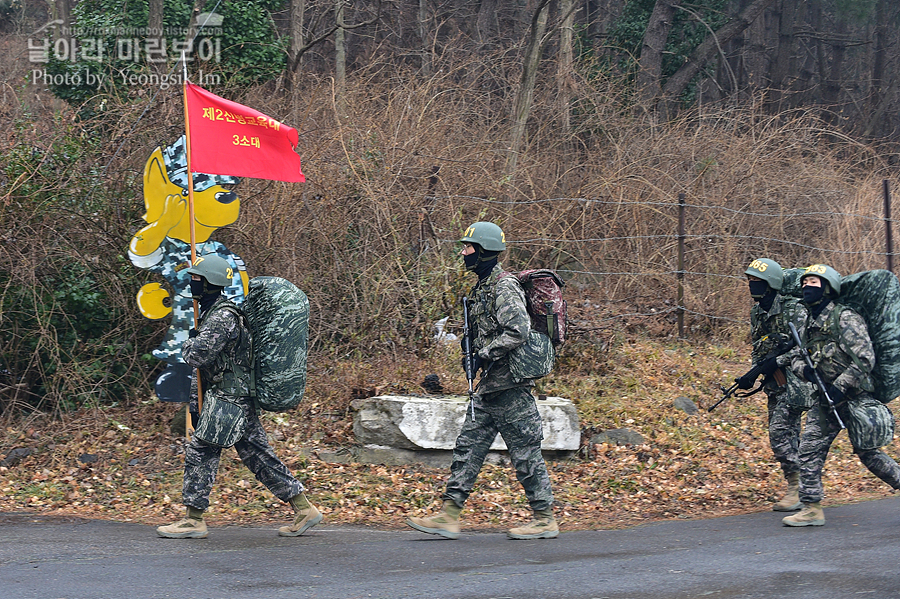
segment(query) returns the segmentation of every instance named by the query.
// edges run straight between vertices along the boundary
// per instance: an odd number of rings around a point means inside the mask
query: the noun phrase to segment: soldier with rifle
[[[802,416],[812,405],[815,400],[811,386],[799,380],[788,368],[795,351],[788,324],[794,324],[797,328],[805,327],[807,312],[805,306],[796,299],[781,294],[784,280],[783,269],[773,260],[762,258],[753,260],[744,273],[747,277],[751,296],[755,303],[751,310],[751,332],[753,369],[735,381],[736,388],[751,389],[759,375],[765,376],[760,388],[766,392],[770,445],[787,482],[787,488],[783,497],[771,507],[775,511],[794,511],[802,508],[799,496],[800,474],[799,448]]]
[[[531,379],[519,380],[513,377],[509,366],[510,352],[526,343],[531,327],[523,289],[515,276],[506,276],[498,260],[499,253],[506,248],[504,233],[495,223],[477,222],[469,227],[460,241],[465,245],[461,253],[466,269],[476,274],[478,279],[465,310],[469,316],[463,341],[464,357],[463,361],[470,387],[470,403],[462,429],[456,441],[441,511],[427,518],[411,517],[406,523],[419,531],[456,540],[460,534],[459,517],[498,431],[506,443],[517,478],[523,487],[534,516],[531,522],[507,532],[511,539],[540,539],[557,537],[559,530],[552,508],[553,498],[548,471],[541,452],[543,435],[541,418],[530,390],[534,383]],[[478,369],[483,373],[476,388],[472,391],[472,382]]]
[[[835,438],[845,426],[855,453],[866,468],[894,489],[900,489],[900,466],[880,448],[893,441],[894,419],[889,409],[872,395],[874,384],[872,377],[876,356],[866,322],[855,310],[838,303],[841,286],[841,275],[829,265],[815,264],[806,269],[801,278],[803,301],[809,311],[806,326],[799,331],[800,351],[792,355],[791,369],[798,375],[817,384],[821,400],[817,408],[810,410],[800,446],[800,499],[804,507],[799,513],[783,518],[782,522],[789,527],[824,526],[825,518],[820,502],[823,496],[822,471],[828,452]]]

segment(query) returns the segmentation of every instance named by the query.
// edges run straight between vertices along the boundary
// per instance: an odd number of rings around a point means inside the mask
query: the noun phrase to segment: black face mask
[[[760,306],[766,313],[771,309],[777,294],[775,290],[770,288],[769,291],[758,300]]]
[[[210,307],[214,304],[221,294],[223,288],[219,286],[211,285],[204,279],[198,280],[191,279],[190,286],[192,298],[198,301],[201,312],[205,312]]]
[[[749,285],[750,293],[752,298],[758,301],[768,292],[769,286],[766,281],[754,281],[750,280]]]
[[[818,304],[824,297],[824,287],[805,286],[803,289],[803,302],[810,306]]]
[[[480,253],[479,249],[474,252],[463,256],[465,266],[466,270],[471,271],[475,271],[478,264],[478,260]]]
[[[205,286],[206,281],[202,279],[197,280],[191,279],[190,282],[190,287],[192,299],[200,300],[206,291]]]
[[[486,278],[491,272],[498,261],[498,256],[499,252],[489,252],[477,245],[473,245],[475,251],[470,254],[463,255],[464,264],[466,269],[477,274],[480,280]]]

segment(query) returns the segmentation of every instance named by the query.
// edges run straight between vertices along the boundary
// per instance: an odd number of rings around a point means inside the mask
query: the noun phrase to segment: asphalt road
[[[556,540],[511,541],[501,533],[464,533],[459,540],[450,541],[412,531],[383,531],[360,527],[320,525],[300,538],[279,538],[274,528],[242,527],[211,528],[207,540],[158,539],[152,526],[101,521],[52,519],[24,514],[0,514],[0,596],[4,599],[153,599],[335,598],[416,598],[615,599],[780,598],[791,599],[900,598],[900,497],[826,509],[826,526],[811,528],[783,528],[780,513],[766,512],[717,519],[655,523],[622,530],[562,532]]]

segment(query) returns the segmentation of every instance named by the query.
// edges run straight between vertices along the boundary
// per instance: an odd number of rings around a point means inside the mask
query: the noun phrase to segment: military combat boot
[[[825,521],[823,510],[819,502],[812,503],[804,503],[801,511],[794,515],[783,518],[782,523],[787,526],[797,527],[806,526],[820,526],[824,525]]]
[[[185,518],[171,525],[161,526],[157,528],[157,532],[160,537],[169,538],[206,538],[208,534],[207,527],[203,519],[203,511],[189,506],[187,508],[187,514]]]
[[[802,505],[799,499],[799,473],[786,474],[786,479],[788,484],[786,493],[782,499],[773,505],[773,511],[795,511],[801,509]]]
[[[524,540],[531,539],[554,538],[558,536],[559,532],[558,525],[551,509],[543,510],[535,511],[533,521],[526,525],[521,527],[514,528],[508,531],[507,536],[512,539]]]
[[[291,525],[287,526],[283,526],[278,529],[279,536],[293,537],[301,535],[309,529],[323,521],[323,516],[308,500],[304,493],[300,493],[289,500],[295,512],[295,516]]]
[[[452,500],[445,500],[441,511],[432,517],[424,518],[411,517],[407,519],[406,523],[417,530],[425,533],[438,535],[450,539],[458,539],[460,535],[459,517],[461,510]]]

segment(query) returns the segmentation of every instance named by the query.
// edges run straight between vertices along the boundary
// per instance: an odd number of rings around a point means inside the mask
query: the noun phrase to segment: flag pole
[[[191,265],[193,266],[196,262],[195,220],[194,209],[193,182],[193,174],[191,164],[191,139],[187,92],[189,83],[184,50],[181,57],[183,72],[183,93],[185,124],[185,144],[188,192],[188,210],[190,237],[190,243]],[[203,395],[202,390],[200,372],[199,367],[196,371],[198,405],[198,414],[202,412]],[[193,298],[194,324],[195,329],[199,327],[199,301]],[[186,415],[186,437],[190,439],[190,434],[193,430],[189,408]]]

